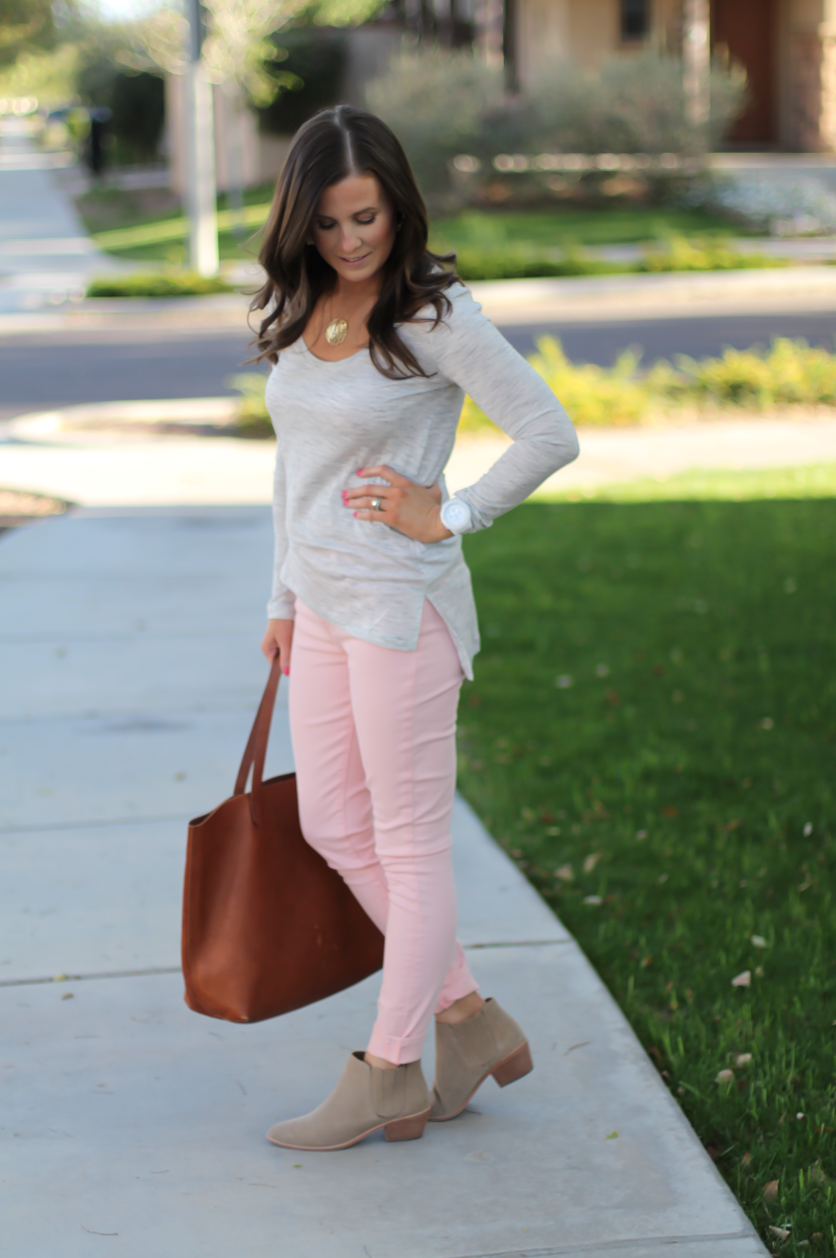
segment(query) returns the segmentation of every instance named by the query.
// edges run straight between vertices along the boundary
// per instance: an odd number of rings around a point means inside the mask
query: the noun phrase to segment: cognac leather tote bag
[[[182,956],[186,1004],[198,1013],[235,1022],[253,1022],[274,1017],[327,997],[364,979],[382,967],[383,937],[338,875],[304,839],[299,824],[295,773],[262,780],[267,743],[280,673],[276,658],[243,757],[232,797],[189,824],[183,907]],[[244,793],[251,766],[253,774],[251,793]]]

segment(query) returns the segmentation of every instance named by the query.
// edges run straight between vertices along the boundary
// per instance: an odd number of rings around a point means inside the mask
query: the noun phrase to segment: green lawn
[[[610,500],[531,502],[465,541],[479,603],[483,640],[475,684],[464,690],[460,730],[460,786],[484,821],[572,931],[612,992],[722,1173],[772,1249],[778,1244],[769,1227],[793,1226],[780,1254],[832,1253],[836,1244],[836,1078],[836,874],[835,870],[836,634],[836,468],[782,472],[693,476],[609,490]],[[731,985],[748,971],[750,986]],[[774,1199],[763,1190],[778,1180]]]
[[[438,250],[451,249],[489,253],[511,248],[542,256],[543,250],[645,242],[665,242],[676,236],[698,235],[728,237],[740,234],[729,222],[701,211],[622,205],[582,209],[558,206],[551,212],[503,211],[472,211],[432,224],[431,245]],[[91,191],[76,202],[85,224],[104,251],[139,262],[181,264],[186,260],[188,225],[174,197],[157,189],[138,193],[106,188]],[[226,196],[219,197],[222,229],[218,235],[222,260],[257,255],[258,243],[246,241],[266,219],[273,187],[268,184],[246,191],[247,223],[243,239],[232,232]]]
[[[613,205],[600,208],[573,208],[561,206],[550,212],[506,211],[470,211],[433,224],[430,243],[439,248],[492,250],[510,246],[526,245],[534,249],[598,246],[668,241],[674,235],[686,236],[695,234],[728,237],[739,235],[740,231],[726,220],[699,210],[625,205]]]

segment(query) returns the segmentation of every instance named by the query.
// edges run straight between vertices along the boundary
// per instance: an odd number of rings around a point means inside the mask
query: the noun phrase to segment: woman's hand
[[[356,486],[343,491],[343,505],[351,510],[356,518],[389,525],[412,539],[427,543],[436,542],[453,535],[440,521],[441,489],[437,482],[429,488],[416,484],[386,465],[359,469],[357,475],[364,478],[373,476],[384,477],[390,485]],[[372,508],[373,499],[380,499],[380,509]]]
[[[278,652],[280,659],[280,666],[283,674],[288,676],[290,669],[290,658],[294,624],[294,619],[270,619],[261,644],[261,650],[271,664]]]

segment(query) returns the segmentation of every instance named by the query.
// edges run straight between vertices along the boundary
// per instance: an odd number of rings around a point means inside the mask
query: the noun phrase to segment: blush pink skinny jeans
[[[425,600],[418,646],[411,652],[366,643],[324,620],[298,601],[289,682],[289,707],[302,831],[306,839],[339,874],[385,937],[383,976],[376,1020],[367,1051],[399,1065],[420,1059],[431,1016],[477,988],[456,935],[456,899],[451,856],[451,817],[454,794],[456,710],[463,674],[453,642],[440,614]]]

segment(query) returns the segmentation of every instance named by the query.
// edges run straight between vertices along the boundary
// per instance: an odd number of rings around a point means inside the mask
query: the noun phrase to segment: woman
[[[289,675],[289,705],[302,833],[340,875],[386,938],[378,1014],[367,1050],[353,1053],[333,1094],[312,1114],[276,1124],[267,1135],[278,1146],[308,1150],[346,1148],[382,1126],[388,1139],[419,1138],[427,1121],[456,1117],[490,1073],[503,1087],[532,1069],[526,1035],[494,999],[482,1000],[457,939],[450,828],[455,778],[455,723],[459,690],[479,646],[476,615],[460,534],[486,527],[579,453],[573,427],[548,387],[483,316],[467,288],[428,250],[426,210],[402,147],[387,126],[370,114],[342,106],[317,114],[297,132],[280,178],[260,257],[269,278],[251,308],[266,311],[257,336],[260,355],[275,363],[265,395],[278,438],[274,495],[275,573],[262,651]],[[443,477],[466,391],[515,442],[476,484],[449,498]],[[421,1073],[421,1049],[434,1012],[438,1061],[432,1096]]]

